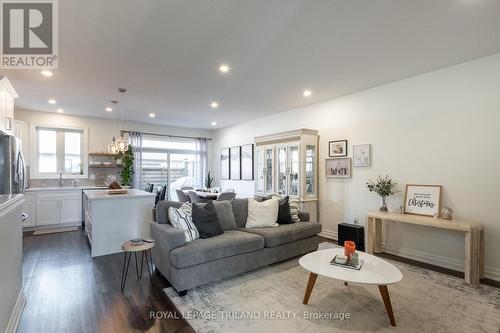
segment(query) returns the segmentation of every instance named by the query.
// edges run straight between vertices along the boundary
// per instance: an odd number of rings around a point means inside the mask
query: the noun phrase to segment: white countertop
[[[140,190],[134,189],[129,189],[127,194],[114,194],[110,195],[107,190],[101,190],[97,191],[93,190],[90,191],[84,190],[84,194],[87,196],[88,200],[92,200],[115,199],[121,199],[134,198],[149,197],[153,198],[156,197],[156,194]]]
[[[21,194],[3,194],[1,195],[0,196],[0,210],[2,210],[7,206],[14,202],[20,200],[24,200],[22,199],[23,195]]]
[[[103,190],[107,188],[103,186],[76,186],[78,187],[72,186],[49,186],[47,187],[32,187],[25,189],[26,192],[45,191],[72,191],[92,190]]]

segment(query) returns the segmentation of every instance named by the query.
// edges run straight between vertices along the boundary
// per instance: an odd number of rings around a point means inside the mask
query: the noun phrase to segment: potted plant
[[[117,160],[121,160],[122,166],[122,170],[120,173],[121,181],[122,185],[127,186],[132,186],[134,171],[133,165],[134,163],[134,157],[131,144],[126,151],[115,154],[114,159]]]
[[[205,181],[205,186],[207,190],[210,190],[212,187],[214,179],[211,175],[210,171],[209,171]]]
[[[383,179],[380,175],[375,181],[369,180],[367,183],[367,187],[370,192],[374,192],[378,194],[381,198],[382,202],[382,206],[380,207],[380,211],[388,211],[386,200],[387,197],[395,193],[392,188],[397,184],[386,175]]]

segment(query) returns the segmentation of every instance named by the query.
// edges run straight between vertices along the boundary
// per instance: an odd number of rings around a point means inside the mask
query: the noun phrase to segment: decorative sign
[[[434,216],[440,212],[440,205],[441,193],[442,185],[406,185],[405,202],[405,214],[409,214],[429,216]]]
[[[370,165],[370,144],[366,144],[362,145],[354,145],[353,148],[353,166],[358,167],[369,167]]]
[[[330,158],[325,160],[325,174],[326,178],[351,178],[351,158]]]
[[[253,144],[249,144],[247,145],[241,146],[241,179],[244,180],[252,180],[254,179],[254,175],[253,168],[254,167]]]
[[[237,146],[239,147],[231,147],[230,150],[230,179],[233,180],[241,180],[241,146]]]

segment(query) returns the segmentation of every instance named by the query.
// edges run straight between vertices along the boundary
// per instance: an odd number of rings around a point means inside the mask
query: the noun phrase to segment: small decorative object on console
[[[441,210],[440,215],[442,219],[448,220],[452,220],[453,210],[449,207],[443,207]]]
[[[348,257],[347,256],[337,255],[334,259],[336,263],[344,265],[347,263],[348,259]]]
[[[350,260],[350,264],[353,266],[358,266],[359,264],[359,254],[356,252],[354,252],[351,256]]]

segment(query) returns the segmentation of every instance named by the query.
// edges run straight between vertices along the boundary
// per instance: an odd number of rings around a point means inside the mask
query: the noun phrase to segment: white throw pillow
[[[170,222],[172,226],[184,232],[186,242],[192,241],[200,237],[199,233],[195,225],[192,221],[192,207],[188,204],[185,203],[179,208],[170,207],[168,210],[168,214]]]
[[[275,197],[267,201],[259,202],[254,199],[250,198],[248,200],[248,216],[245,227],[247,228],[270,227],[278,227],[277,220],[278,216],[279,204],[279,198]]]

